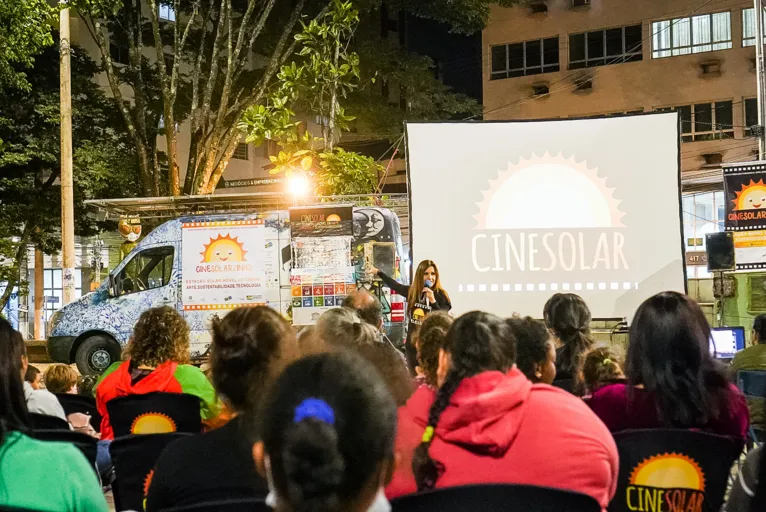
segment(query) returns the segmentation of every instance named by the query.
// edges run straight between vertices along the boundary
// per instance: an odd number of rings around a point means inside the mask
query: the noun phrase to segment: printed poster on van
[[[239,221],[197,222],[184,223],[182,227],[183,281],[182,287],[183,299],[184,310],[208,310],[229,309],[266,303],[264,295],[266,287],[264,252],[265,242],[265,227],[262,219]]]
[[[749,270],[766,268],[766,164],[762,162],[748,162],[723,166],[726,211],[725,230],[733,232],[736,266],[737,270]]]

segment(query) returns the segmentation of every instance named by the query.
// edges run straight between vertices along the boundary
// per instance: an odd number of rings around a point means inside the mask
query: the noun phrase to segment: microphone
[[[426,288],[430,288],[432,287],[434,283],[429,279],[427,279],[424,284]],[[421,297],[421,301],[422,303],[427,304],[427,300],[425,291],[424,291]]]

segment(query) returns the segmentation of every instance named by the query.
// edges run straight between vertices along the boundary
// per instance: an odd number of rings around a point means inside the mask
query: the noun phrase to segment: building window
[[[734,138],[732,101],[722,101],[713,103],[705,103],[674,107],[657,108],[656,111],[676,111],[680,113],[682,142],[692,142]]]
[[[492,80],[539,74],[543,73],[556,72],[560,70],[559,59],[559,43],[558,36],[551,38],[491,47],[492,61],[492,69],[491,76]]]
[[[722,191],[686,195],[682,197],[683,225],[686,252],[706,252],[706,234],[724,231],[725,203]],[[713,275],[708,273],[706,266],[695,266],[689,265],[687,269],[687,278],[708,278]]]
[[[63,307],[63,290],[62,269],[58,268],[52,269],[44,269],[43,273],[44,297],[44,310],[46,323],[53,313]],[[75,282],[75,290],[74,299],[80,298],[82,294],[82,276],[79,269],[74,272]]]
[[[756,98],[744,99],[744,106],[745,128],[744,133],[745,137],[751,137],[755,136],[751,127],[755,127],[759,125],[758,118],[758,107]]]
[[[110,57],[113,63],[128,65],[130,62],[129,52],[129,48],[126,44],[117,42],[113,40],[110,40],[109,53],[110,51]]]
[[[641,25],[632,26],[570,35],[569,40],[570,47],[569,62],[569,69],[575,69],[627,62],[642,61],[642,34]]]
[[[731,25],[731,17],[730,12],[723,12],[656,22],[652,23],[653,37],[653,58],[659,58],[728,49],[732,48]]]
[[[755,46],[755,18],[754,14],[755,10],[754,8],[742,9],[742,47]],[[764,25],[766,25],[766,8],[764,11]],[[764,34],[764,42],[766,42],[766,34]]]
[[[176,21],[176,15],[175,11],[173,7],[170,3],[160,3],[158,8],[159,10],[159,18],[164,21],[168,21],[172,22]]]
[[[248,160],[248,145],[245,143],[239,143],[236,148],[233,154],[233,158],[241,160]]]

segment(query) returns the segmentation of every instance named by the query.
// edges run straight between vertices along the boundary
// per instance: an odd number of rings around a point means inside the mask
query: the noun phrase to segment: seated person
[[[437,386],[438,376],[437,378],[439,352],[443,346],[447,333],[453,322],[452,318],[447,312],[437,311],[425,317],[415,337],[417,352],[418,367],[416,369],[418,384],[430,386],[435,389]]]
[[[627,383],[618,383],[599,388],[591,397],[589,405],[612,432],[630,429],[665,428],[697,429],[721,435],[745,439],[748,431],[749,419],[746,401],[737,388],[728,381],[725,371],[709,352],[710,327],[697,303],[678,292],[664,292],[648,299],[639,308],[631,324],[625,368]]]
[[[383,328],[384,321],[381,304],[371,293],[364,289],[359,289],[348,295],[342,302],[342,307],[356,311],[363,321],[371,325],[379,331]]]
[[[104,372],[96,386],[96,400],[98,411],[102,415],[101,440],[110,440],[114,438],[114,434],[106,404],[110,400],[124,396],[155,392],[184,393],[194,395],[200,398],[202,419],[209,424],[215,421],[220,411],[215,391],[210,382],[198,368],[189,364],[189,328],[183,317],[173,308],[166,306],[147,310],[143,313],[136,324],[132,338],[126,350],[129,359],[114,363]]]
[[[267,481],[258,475],[252,460],[252,445],[249,441],[242,413],[250,400],[257,403],[268,385],[284,366],[298,357],[298,346],[292,326],[275,310],[266,306],[235,309],[219,321],[215,321],[212,328],[211,365],[213,383],[222,400],[236,416],[224,426],[202,435],[176,441],[165,449],[155,465],[155,472],[147,495],[146,510],[150,512],[177,506],[187,506],[210,501],[265,497],[268,491]]]
[[[25,433],[31,430],[25,399],[23,380],[27,366],[21,362],[26,361],[25,346],[21,334],[14,330],[7,320],[0,318],[0,404],[0,479],[0,506],[44,512],[107,512],[109,509],[93,469],[80,451],[69,443],[47,442],[34,439]]]
[[[723,508],[723,512],[758,512],[766,510],[766,460],[763,456],[764,445],[762,444],[748,453],[745,463],[740,470],[736,480],[731,489],[728,500]]]
[[[516,340],[516,366],[532,383],[552,384],[556,376],[556,351],[554,342],[545,324],[530,317],[520,318],[513,317],[506,321]]]
[[[570,490],[593,496],[605,510],[615,492],[619,469],[617,449],[610,433],[582,400],[561,389],[531,382],[515,365],[515,340],[506,322],[491,314],[475,311],[463,315],[453,323],[439,356],[439,390],[421,386],[399,412],[396,450],[403,458],[385,494],[390,498],[435,488],[490,483],[528,484]]]
[[[24,377],[25,382],[28,382],[34,390],[45,389],[43,381],[43,375],[38,368],[32,365],[28,365],[27,370]]]
[[[247,410],[251,420],[252,455],[259,472],[271,483],[266,504],[281,512],[313,511],[329,511],[362,512],[391,510],[382,489],[390,479],[395,467],[394,443],[396,423],[396,407],[386,386],[376,371],[362,358],[350,351],[338,351],[308,356],[288,366],[270,390],[260,412],[251,407]]]
[[[591,313],[587,305],[581,297],[575,294],[567,293],[557,293],[550,298],[545,305],[543,314],[545,323],[553,335],[558,347],[556,353],[556,374],[554,385],[578,395],[582,395],[582,366],[584,355],[593,345],[590,328]]]
[[[766,314],[757,316],[753,325],[752,335],[753,345],[752,345],[737,353],[731,362],[729,369],[729,375],[735,382],[737,378],[737,374],[740,370],[761,371],[766,371]],[[750,416],[751,425],[760,430],[766,430],[766,399],[762,398],[752,398],[748,397],[747,400]]]
[[[607,385],[624,382],[625,378],[623,368],[623,362],[614,349],[610,347],[598,347],[589,351],[585,357],[583,367],[583,380],[585,387],[586,396],[590,396],[599,389]]]
[[[45,380],[48,390],[53,393],[70,394],[78,394],[78,383],[79,377],[77,373],[71,366],[63,364],[56,364],[49,367],[45,372]],[[75,412],[67,415],[67,419],[75,431],[81,432],[96,438],[100,437],[95,431],[90,424],[90,416],[79,412]]]

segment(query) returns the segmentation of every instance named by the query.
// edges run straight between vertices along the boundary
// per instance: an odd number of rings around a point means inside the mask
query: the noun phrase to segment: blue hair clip
[[[334,412],[330,405],[322,399],[314,398],[307,398],[295,408],[294,423],[298,423],[308,418],[313,418],[333,426],[335,422]]]

